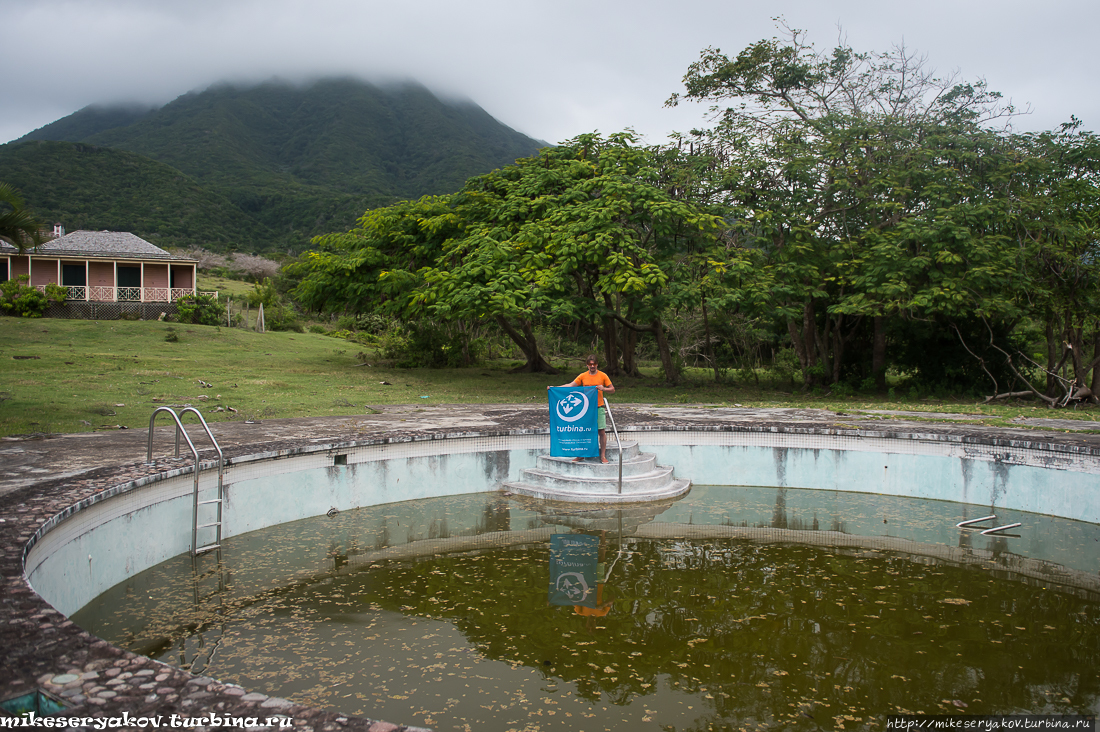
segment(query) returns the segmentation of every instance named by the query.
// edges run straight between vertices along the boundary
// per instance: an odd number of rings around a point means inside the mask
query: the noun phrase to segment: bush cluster
[[[226,322],[226,306],[211,295],[188,295],[177,299],[178,317],[179,322],[201,325],[220,325]]]
[[[0,283],[0,309],[6,314],[15,316],[35,318],[41,317],[47,307],[51,302],[62,303],[66,301],[68,294],[67,288],[54,284],[45,285],[45,293],[29,285],[29,277],[25,275],[20,275],[15,278]]]

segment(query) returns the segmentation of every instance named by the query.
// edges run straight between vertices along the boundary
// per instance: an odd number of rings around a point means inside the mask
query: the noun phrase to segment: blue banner
[[[597,607],[598,567],[600,541],[599,537],[582,534],[557,534],[551,536],[550,553],[550,578],[548,598],[550,605],[580,606],[592,608]]]
[[[553,387],[548,390],[551,444],[551,456],[566,457],[597,457],[599,453],[599,446],[597,424],[597,404],[598,392],[595,387]]]

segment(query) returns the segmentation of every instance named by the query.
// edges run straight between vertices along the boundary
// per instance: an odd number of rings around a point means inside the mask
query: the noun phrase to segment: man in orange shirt
[[[606,456],[606,445],[607,441],[606,426],[606,409],[602,392],[615,393],[615,388],[607,375],[603,372],[598,370],[598,359],[593,353],[586,358],[587,370],[571,382],[559,386],[564,387],[591,386],[596,387],[598,394],[597,422],[601,463],[608,463]],[[573,462],[578,462],[583,458],[577,457]]]

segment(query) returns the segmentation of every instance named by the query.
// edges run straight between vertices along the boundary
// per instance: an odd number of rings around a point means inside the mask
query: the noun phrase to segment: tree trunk
[[[812,297],[804,304],[802,329],[803,347],[807,360],[807,366],[804,372],[804,383],[808,386],[814,386],[817,378],[810,372],[818,362],[818,355],[816,333],[816,316]]]
[[[1088,360],[1085,354],[1085,336],[1084,323],[1082,322],[1079,327],[1074,327],[1067,313],[1067,339],[1072,349],[1072,365],[1075,386],[1079,388],[1087,388],[1088,368]]]
[[[886,353],[885,316],[874,316],[873,324],[872,374],[875,382],[875,388],[880,393],[887,392],[886,373]]]
[[[626,375],[637,378],[641,376],[636,354],[636,350],[640,332],[629,324],[634,315],[634,303],[629,302],[626,318],[619,318],[619,322],[624,326],[618,330],[621,334],[621,350],[623,361],[623,370]]]
[[[818,361],[822,366],[822,371],[819,385],[823,385],[832,381],[831,377],[825,373],[825,369],[829,367],[830,361],[830,344],[835,343],[832,334],[834,325],[839,328],[840,323],[833,320],[826,311],[823,317],[824,321],[823,331],[819,334],[816,328],[816,319],[812,317],[809,323],[814,338],[813,342],[817,349]]]
[[[651,332],[655,334],[660,356],[665,373],[665,380],[667,384],[673,385],[679,382],[680,373],[672,358],[670,349],[661,318],[656,318],[647,326],[643,326],[626,319],[619,314],[615,314],[615,319],[632,332],[630,352],[632,361],[638,332]],[[630,375],[640,375],[638,372]],[[636,372],[636,362],[634,366]]]
[[[1100,329],[1094,335],[1094,346],[1092,364],[1093,362],[1091,385],[1090,387],[1095,399],[1095,395],[1100,395],[1100,366],[1096,365],[1100,360]]]
[[[603,324],[603,336],[605,356],[604,360],[603,369],[609,376],[618,376],[621,372],[619,367],[618,350],[618,340],[617,325],[615,321],[612,317],[605,317]]]
[[[841,327],[843,321],[838,321],[834,330],[833,341],[833,356],[832,383],[837,385],[840,381],[842,364],[845,342]],[[840,316],[841,320],[844,317]]]
[[[808,370],[809,366],[807,355],[803,343],[800,332],[795,322],[792,318],[787,318],[788,333],[791,339],[792,346],[795,352],[801,368],[804,374]]]
[[[1047,365],[1046,384],[1045,395],[1049,397],[1054,397],[1057,393],[1057,380],[1055,374],[1057,369],[1061,351],[1058,340],[1055,336],[1053,325],[1053,314],[1048,313],[1046,319]]]
[[[665,334],[663,324],[659,318],[655,318],[652,322],[652,327],[656,338],[661,360],[665,375],[665,383],[669,385],[676,385],[679,381],[680,373],[672,358],[667,338]]]
[[[526,363],[522,366],[512,370],[512,372],[522,372],[556,374],[560,372],[542,358],[530,321],[521,320],[522,334],[518,331],[502,316],[497,316],[497,321],[508,336],[518,345],[525,355]]]
[[[804,388],[809,388],[815,385],[817,380],[812,371],[813,367],[818,363],[818,356],[816,322],[813,300],[809,299],[804,305],[801,329],[797,326],[795,321],[791,318],[787,319],[788,330],[803,374]]]
[[[704,324],[705,340],[705,349],[707,356],[711,363],[714,375],[714,379],[716,383],[720,381],[720,372],[713,351],[705,296],[702,300],[702,312]]]
[[[636,347],[638,339],[638,335],[636,331],[628,328],[623,328],[618,331],[622,334],[621,348],[624,374],[633,377],[640,377],[641,375],[636,358]]]
[[[459,320],[457,324],[461,337],[462,364],[464,367],[468,367],[472,364],[472,360],[469,349],[469,345],[471,336],[462,320]]]

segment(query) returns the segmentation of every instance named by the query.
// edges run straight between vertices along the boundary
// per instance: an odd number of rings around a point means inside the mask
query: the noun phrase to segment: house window
[[[120,266],[117,267],[117,275],[118,301],[141,301],[141,266]]]
[[[0,261],[0,282],[6,281],[9,279],[8,260],[4,259]]]
[[[62,285],[73,287],[83,287],[87,285],[86,274],[86,267],[82,264],[62,264]]]

